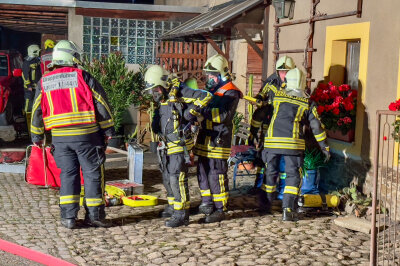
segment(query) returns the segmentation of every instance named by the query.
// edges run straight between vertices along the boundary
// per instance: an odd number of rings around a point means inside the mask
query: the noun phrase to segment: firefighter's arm
[[[210,120],[215,123],[223,123],[227,120],[232,120],[236,111],[237,106],[240,98],[240,94],[238,91],[234,90],[229,90],[231,91],[226,92],[220,101],[219,101],[217,106],[210,108],[211,107],[205,108],[208,110],[204,113],[204,117]]]
[[[40,85],[40,82],[36,87],[36,91],[32,110],[31,119],[31,138],[33,143],[40,143],[43,139],[44,131],[44,125],[42,111],[41,107],[42,93]]]
[[[330,151],[329,147],[327,143],[327,137],[326,133],[324,129],[324,126],[320,119],[316,106],[313,102],[310,107],[310,110],[308,110],[308,118],[312,132],[326,158],[326,162],[330,157]]]
[[[257,108],[252,115],[252,118],[250,122],[250,134],[249,138],[250,140],[254,140],[254,139],[258,141],[258,133],[262,123],[265,119],[266,116],[268,115],[267,110],[268,109],[267,106],[263,106]]]
[[[87,72],[83,72],[84,79],[87,84],[91,89],[93,96],[93,100],[96,113],[96,120],[105,136],[113,136],[115,132],[114,125],[114,121],[111,108],[108,101],[107,96],[103,88],[100,83]]]
[[[155,134],[160,134],[161,132],[161,127],[160,122],[161,118],[160,117],[159,108],[156,108],[154,111],[153,117],[152,118],[152,122],[151,126],[152,130]]]
[[[30,78],[30,66],[28,61],[24,61],[23,63],[22,70],[22,77],[24,84],[24,88],[26,89],[30,88],[31,83]]]
[[[194,117],[199,118],[201,119],[202,115],[201,114],[205,107],[209,104],[212,99],[212,95],[211,93],[204,90],[196,89],[189,88],[186,84],[181,84],[181,96],[185,103],[189,104],[189,108],[185,110],[184,114],[185,118],[189,121]]]

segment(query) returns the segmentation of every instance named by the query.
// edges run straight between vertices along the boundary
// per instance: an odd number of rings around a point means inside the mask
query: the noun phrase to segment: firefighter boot
[[[296,211],[290,208],[284,208],[283,211],[282,220],[285,221],[297,221],[298,219]]]
[[[199,206],[199,213],[206,214],[204,215],[209,215],[213,213],[214,209],[214,205],[211,201],[210,203],[202,202]]]
[[[174,212],[170,219],[166,221],[165,226],[173,228],[185,225],[186,227],[189,223],[189,211],[187,210],[174,210]]]
[[[65,228],[72,229],[76,227],[76,222],[75,218],[61,218],[61,226],[62,224]]]
[[[215,211],[210,215],[206,216],[205,221],[205,223],[212,223],[219,222],[225,219],[225,214],[223,210],[222,209],[218,209]]]
[[[84,224],[89,225],[87,226],[97,227],[101,227],[106,228],[111,227],[111,222],[105,219],[92,219],[87,215],[86,215],[84,220]]]
[[[167,205],[164,210],[160,213],[160,216],[163,218],[167,218],[172,216],[174,211],[173,206],[174,205]]]
[[[271,214],[271,203],[268,199],[267,201],[267,196],[265,191],[261,189],[260,188],[257,192],[257,201],[258,205],[257,212],[261,215]]]

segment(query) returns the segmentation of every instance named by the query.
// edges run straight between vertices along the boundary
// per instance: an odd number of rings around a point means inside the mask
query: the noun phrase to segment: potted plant
[[[398,116],[397,115],[395,122],[391,125],[395,127],[394,128],[393,132],[391,134],[393,138],[396,142],[400,142],[400,120]],[[390,111],[400,111],[400,99],[396,100],[398,101],[392,102],[390,103],[388,107]],[[385,141],[386,139],[388,137],[384,137]]]
[[[321,151],[316,148],[311,150],[306,149],[304,155],[304,162],[302,168],[303,176],[303,180],[301,188],[301,194],[319,194],[318,184],[319,182],[317,179],[318,173],[318,169],[326,165],[325,158]]]
[[[135,73],[127,68],[121,52],[110,53],[109,57],[103,56],[98,60],[94,58],[92,62],[90,62],[86,59],[83,64],[83,68],[91,74],[94,78],[100,82],[106,93],[111,107],[114,120],[114,126],[117,136],[112,138],[109,144],[110,146],[119,147],[122,143],[122,122],[123,114],[130,105],[141,106],[146,99],[142,93],[144,88],[144,84],[143,73],[140,71]]]
[[[354,138],[356,114],[357,94],[357,90],[350,89],[349,85],[345,84],[336,87],[331,81],[327,84],[321,82],[311,95],[310,100],[315,101],[318,106],[317,110],[322,122],[327,130],[327,133],[329,137],[349,142],[353,142]]]

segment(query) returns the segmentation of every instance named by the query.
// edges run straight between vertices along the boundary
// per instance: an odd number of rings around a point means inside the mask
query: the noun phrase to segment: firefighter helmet
[[[55,43],[53,40],[49,39],[47,39],[44,43],[44,47],[45,49],[50,48],[52,49],[53,47],[54,49]]]
[[[281,56],[276,63],[276,70],[290,70],[295,68],[296,67],[294,62],[292,58],[288,56]]]
[[[228,62],[226,58],[219,54],[217,54],[207,59],[209,60],[207,60],[204,67],[203,70],[207,72],[216,72],[220,74],[222,78],[224,78],[228,76],[230,76],[229,66]]]
[[[72,66],[76,64],[81,64],[80,57],[81,51],[74,42],[66,40],[60,40],[54,47],[52,55],[52,62],[47,66],[50,68],[56,65],[63,66]]]
[[[304,93],[306,81],[304,72],[297,68],[288,71],[286,75],[286,87],[285,89],[287,94],[293,96],[304,97],[305,95]]]
[[[39,55],[40,49],[38,45],[34,44],[33,44],[29,46],[28,47],[27,51],[28,53],[28,57],[38,57]]]
[[[166,89],[168,88],[168,84],[167,84],[170,73],[162,67],[158,65],[151,65],[146,71],[144,79],[145,81],[145,90],[150,90],[158,86],[161,86]]]

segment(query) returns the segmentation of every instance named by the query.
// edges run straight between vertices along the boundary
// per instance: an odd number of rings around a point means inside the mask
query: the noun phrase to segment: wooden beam
[[[2,22],[10,24],[18,24],[29,25],[46,26],[63,27],[68,27],[68,23],[60,24],[50,22],[49,23],[37,22],[25,21],[11,20],[0,18],[0,23]]]
[[[2,14],[1,10],[0,12],[0,16],[3,17],[19,19],[28,20],[33,20],[35,19],[40,20],[44,20],[61,21],[67,21],[67,17],[58,17],[48,16],[32,15],[14,14]]]
[[[17,14],[27,16],[35,15],[38,16],[46,16],[63,17],[67,17],[68,15],[67,13],[61,12],[63,13],[57,12],[48,12],[42,11],[44,12],[36,11],[28,11],[10,10],[0,10],[0,14]]]
[[[210,43],[213,48],[220,54],[223,56],[229,61],[229,56],[224,53],[215,42],[215,41],[208,36],[207,35],[203,35],[205,39],[206,39],[208,43]]]
[[[360,18],[361,18],[362,12],[362,8],[363,0],[358,0],[357,3],[357,17]]]
[[[51,11],[59,12],[68,13],[68,8],[64,7],[60,7],[44,6],[25,5],[5,4],[0,4],[0,10],[4,10],[8,9],[12,10],[35,11],[41,11],[39,12],[48,11],[46,12]]]
[[[282,50],[274,50],[273,53],[276,54],[294,53],[298,53],[311,52],[315,52],[318,50],[316,49],[311,49],[311,48],[306,51],[304,50],[306,49],[298,49]]]
[[[189,13],[171,12],[149,11],[126,10],[108,9],[84,8],[75,8],[76,15],[79,15],[95,17],[121,18],[134,19],[138,19],[164,21],[170,21],[174,20],[185,21],[199,15],[198,13]]]
[[[349,11],[351,12],[336,13],[338,14],[328,15],[316,16],[313,18],[311,18],[312,23],[313,22],[316,21],[320,21],[338,18],[357,15],[357,12],[359,11]],[[299,19],[301,20],[296,20],[283,23],[275,24],[274,23],[274,27],[282,27],[299,24],[305,23],[309,23],[310,19]]]
[[[245,31],[243,28],[243,25],[235,25],[234,27],[239,33],[247,42],[255,51],[259,56],[262,60],[263,58],[263,52],[258,46],[250,37]]]
[[[263,27],[263,51],[262,70],[262,77],[264,77],[266,78],[268,74],[268,63],[269,39],[269,21],[270,9],[270,5],[269,5],[265,7],[264,12],[264,25],[262,25]]]

